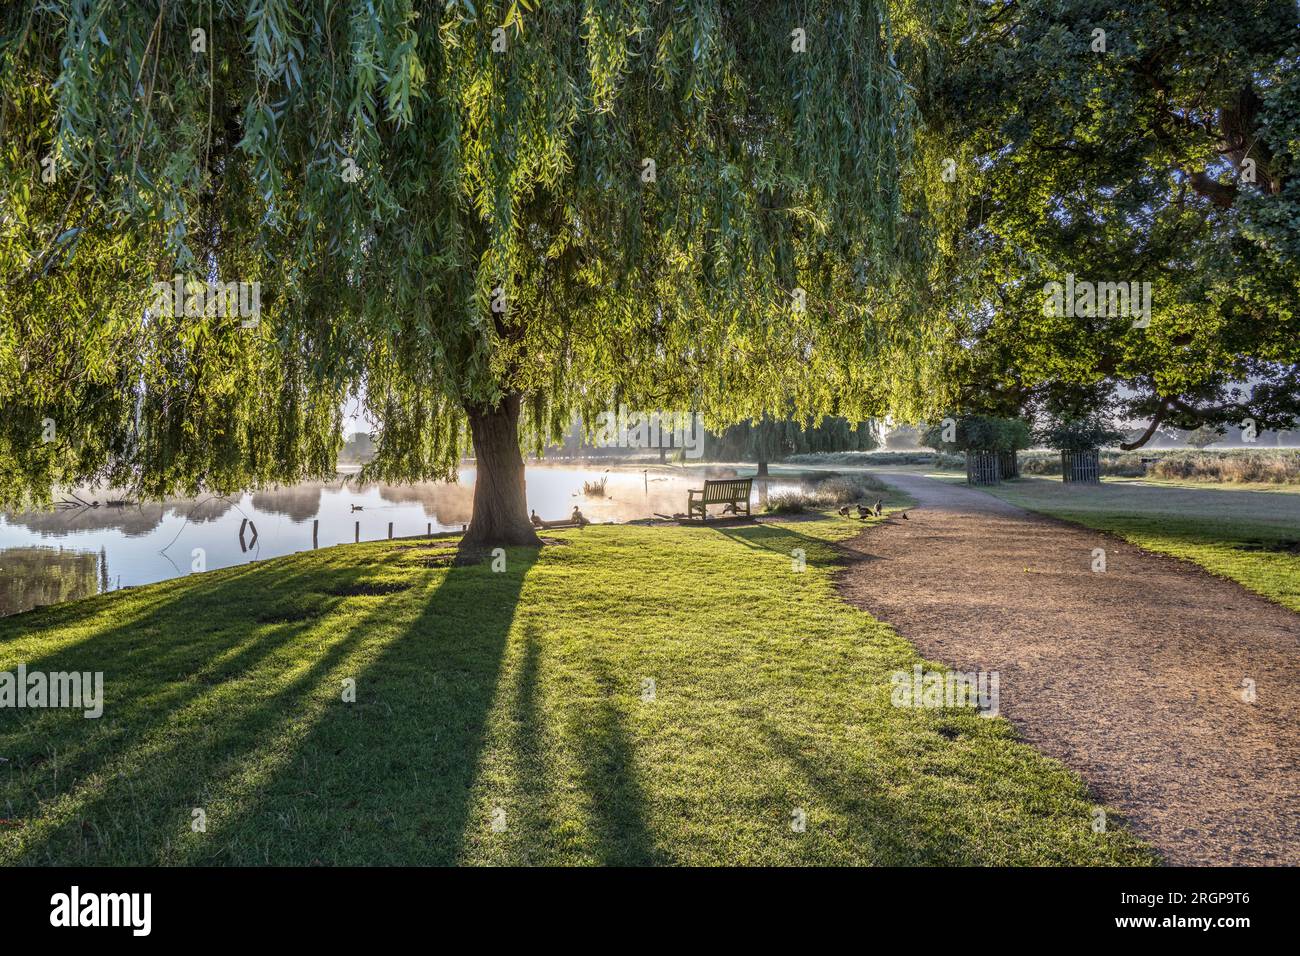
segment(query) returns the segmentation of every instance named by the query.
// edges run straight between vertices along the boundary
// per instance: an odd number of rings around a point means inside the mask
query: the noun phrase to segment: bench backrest
[[[704,484],[704,491],[703,500],[704,504],[713,503],[730,502],[736,500],[747,500],[750,496],[753,478],[739,479],[706,480]]]

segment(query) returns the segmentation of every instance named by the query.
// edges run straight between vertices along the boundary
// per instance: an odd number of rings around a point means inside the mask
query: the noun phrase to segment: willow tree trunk
[[[520,452],[518,430],[521,396],[516,393],[505,396],[496,406],[479,405],[466,407],[476,459],[476,473],[471,521],[460,546],[462,550],[521,545],[539,546],[541,542],[531,524],[526,502],[524,461]]]

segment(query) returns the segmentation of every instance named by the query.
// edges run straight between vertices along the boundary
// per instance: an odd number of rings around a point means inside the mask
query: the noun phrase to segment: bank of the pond
[[[430,482],[395,485],[359,483],[356,473],[342,474],[334,481],[312,481],[232,495],[124,503],[122,493],[84,488],[58,495],[62,506],[49,510],[0,514],[0,616],[98,593],[185,576],[197,570],[214,570],[332,545],[461,530],[470,520],[476,471],[472,462],[466,462],[457,482]],[[744,465],[569,462],[561,464],[531,463],[527,473],[527,505],[545,520],[566,519],[577,504],[591,522],[623,522],[685,511],[688,490],[709,478],[753,475]],[[788,472],[754,484],[754,505],[760,509],[769,495],[783,495],[800,487],[800,475]]]

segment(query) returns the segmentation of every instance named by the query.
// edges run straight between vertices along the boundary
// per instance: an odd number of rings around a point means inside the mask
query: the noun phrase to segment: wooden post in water
[[[312,536],[313,544],[313,549],[318,548],[318,531],[319,519],[313,519],[313,532]]]
[[[393,536],[393,522],[388,522],[388,539],[392,540]]]
[[[428,523],[426,530],[426,537],[431,537],[432,532],[431,531],[431,523]]]
[[[354,537],[354,542],[359,544],[359,520],[355,522]]]

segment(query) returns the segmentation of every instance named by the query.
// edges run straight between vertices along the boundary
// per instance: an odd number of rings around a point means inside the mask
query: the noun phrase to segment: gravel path
[[[1117,538],[1021,510],[982,492],[914,475],[891,473],[877,476],[918,500],[907,521],[895,516],[847,544],[851,561],[838,580],[844,598],[894,626],[930,659],[963,671],[996,671],[1000,674],[1001,710],[1025,740],[1079,772],[1099,799],[1125,816],[1132,831],[1153,843],[1170,864],[1300,864],[1300,616],[1188,563],[1144,551]],[[1095,548],[1105,549],[1106,571],[1091,571]],[[1255,700],[1247,703],[1248,681],[1254,681]]]

